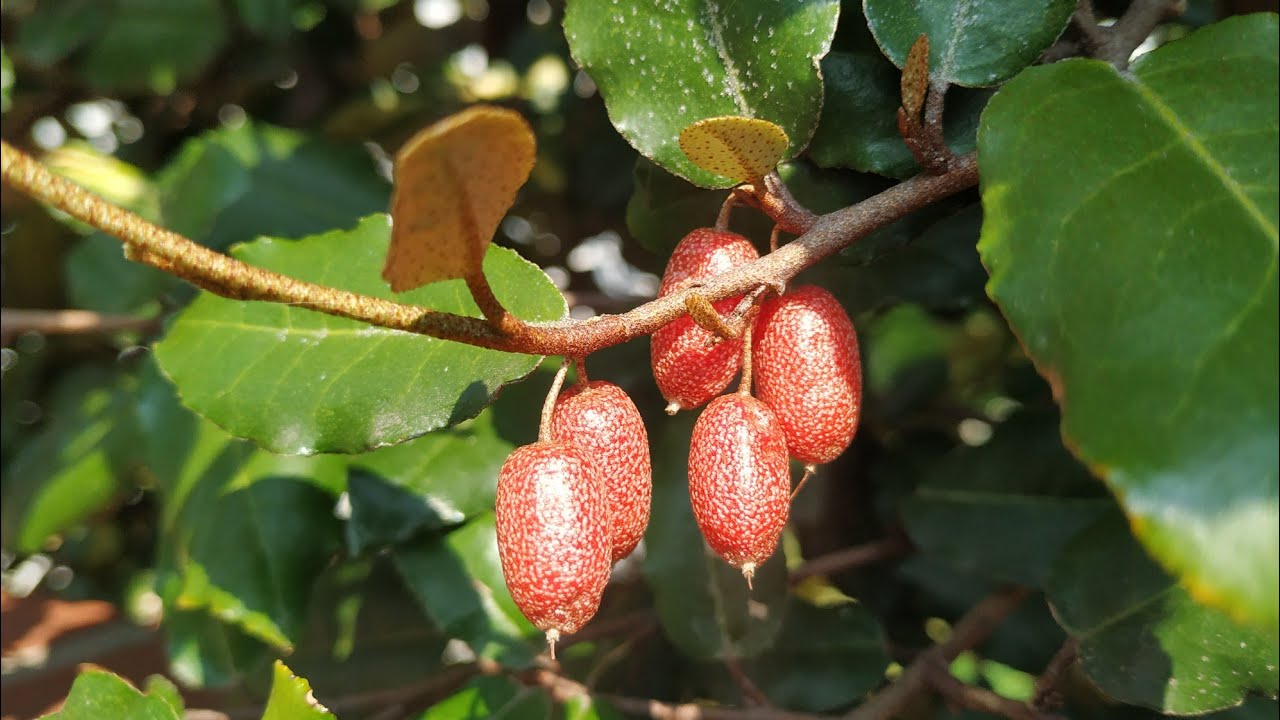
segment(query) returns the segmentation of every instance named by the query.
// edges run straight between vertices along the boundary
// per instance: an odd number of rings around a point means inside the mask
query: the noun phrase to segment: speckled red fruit
[[[861,406],[861,365],[854,326],[844,309],[829,292],[817,286],[802,286],[766,302],[757,320],[752,351],[755,394],[776,414],[792,458],[807,464],[822,464],[832,461],[847,449],[857,429]]]
[[[723,392],[741,367],[741,341],[712,342],[715,336],[699,326],[686,314],[653,333],[651,344],[651,363],[656,382],[665,399],[676,409],[697,408]],[[746,238],[735,233],[704,228],[691,231],[676,247],[665,269],[658,296],[668,295],[691,284],[704,281],[757,259],[759,253]],[[732,312],[741,296],[719,301],[713,305],[722,315]]]
[[[790,502],[790,475],[785,440],[772,411],[757,399],[742,394],[731,394],[714,399],[699,417],[692,431],[689,464],[690,498],[696,521],[709,545],[729,563],[741,568],[748,576],[773,553],[788,518]]]
[[[619,386],[603,381],[593,381],[570,388],[557,398],[552,418],[552,439],[580,446],[594,462],[603,482],[608,511],[612,561],[616,561],[630,554],[642,537],[649,521],[652,490],[652,475],[647,433],[639,411],[626,393]]]
[[[506,583],[517,606],[536,627],[548,633],[549,641],[578,630],[595,614],[611,570],[607,510],[599,474],[584,449],[562,442],[540,442],[515,449],[499,472],[495,504],[498,549]]]

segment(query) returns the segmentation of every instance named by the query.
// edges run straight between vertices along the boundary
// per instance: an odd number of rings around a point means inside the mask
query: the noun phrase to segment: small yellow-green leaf
[[[774,123],[765,120],[734,116],[723,116],[704,119],[686,127],[679,135],[679,145],[686,156],[700,168],[740,182],[753,181],[772,171],[785,153],[789,140],[784,130]]]
[[[281,661],[277,660],[274,665],[272,688],[262,720],[334,720],[334,716],[313,697],[308,680],[297,676]]]
[[[492,235],[530,173],[535,160],[535,138],[527,122],[515,111],[491,106],[475,106],[445,118],[413,136],[397,154],[391,212],[393,223],[391,243],[382,275],[398,293],[432,282],[463,277],[479,272]]]
[[[921,34],[912,47],[904,64],[901,79],[901,89],[902,107],[910,118],[914,120],[919,118],[929,81],[929,42],[926,34]]]

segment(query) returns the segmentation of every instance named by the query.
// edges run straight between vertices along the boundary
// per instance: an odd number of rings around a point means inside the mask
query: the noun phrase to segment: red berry
[[[638,409],[622,388],[609,382],[593,381],[570,388],[557,398],[552,418],[552,439],[581,447],[594,462],[603,482],[605,501],[608,508],[613,561],[619,560],[631,553],[642,537],[648,524],[652,491],[652,476],[647,433]]]
[[[692,431],[689,461],[690,498],[695,517],[704,537],[713,550],[731,564],[740,567],[749,580],[757,567],[770,557],[787,522],[790,503],[790,475],[785,440],[772,411],[759,400],[743,394],[732,394],[717,398],[702,412]]]
[[[861,368],[855,329],[845,310],[829,292],[817,286],[803,286],[765,302],[756,324],[752,354],[755,393],[777,416],[791,456],[805,464],[824,464],[837,458],[850,444],[858,427],[861,399]]]
[[[717,342],[713,334],[697,325],[687,314],[654,332],[651,344],[651,362],[655,379],[671,411],[698,407],[723,392],[741,367],[741,341],[724,340]],[[759,255],[754,246],[743,236],[730,232],[704,228],[692,231],[677,245],[667,265],[659,290],[659,296],[669,295],[693,283],[701,282],[757,259]],[[714,306],[722,315],[732,312],[741,296],[718,301]]]
[[[577,632],[596,612],[611,570],[607,510],[599,475],[587,452],[564,442],[539,442],[516,449],[507,459],[499,473],[495,503],[498,550],[506,583],[517,606],[534,625],[545,632],[552,648],[561,635]]]

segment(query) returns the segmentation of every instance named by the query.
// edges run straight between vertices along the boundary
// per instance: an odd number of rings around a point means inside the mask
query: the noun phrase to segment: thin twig
[[[891,717],[909,701],[926,687],[931,666],[947,666],[962,652],[976,647],[983,643],[1008,615],[1020,605],[1031,592],[1028,588],[1016,586],[998,591],[984,598],[954,625],[950,639],[922,653],[908,666],[894,683],[880,691],[848,715],[848,720],[878,720]]]
[[[1096,26],[1096,18],[1093,32],[1086,28],[1092,14],[1092,4],[1083,3],[1077,8],[1076,20],[1089,44],[1102,42],[1092,49],[1092,56],[1110,63],[1122,70],[1126,68],[1135,49],[1145,41],[1159,24],[1182,14],[1186,8],[1185,0],[1134,0],[1122,16],[1110,27]]]
[[[36,332],[44,334],[75,334],[108,333],[127,331],[148,331],[159,327],[161,320],[157,317],[141,317],[126,315],[112,315],[83,310],[39,310],[4,308],[0,310],[0,333],[5,339],[5,344],[14,336],[28,332]]]
[[[546,396],[541,413],[538,438],[539,442],[547,442],[551,440],[552,419],[556,403],[572,360],[566,356],[556,374]],[[552,641],[552,650],[554,658],[554,641]]]
[[[1061,697],[1058,687],[1064,673],[1077,660],[1078,643],[1074,637],[1069,637],[1050,661],[1035,683],[1033,698],[1031,702],[1034,707],[1044,710],[1055,709],[1061,705]]]
[[[761,689],[745,672],[737,658],[727,657],[724,662],[726,668],[745,696],[753,705],[772,708],[776,707],[766,694]]]
[[[883,538],[814,558],[806,562],[790,573],[789,581],[793,586],[813,576],[829,575],[842,571],[871,564],[882,560],[899,556],[910,552],[912,548],[910,541],[902,533],[895,533]]]
[[[585,321],[565,320],[549,323],[522,323],[514,332],[504,333],[483,319],[460,316],[314,284],[249,265],[199,245],[182,236],[151,223],[52,173],[35,159],[0,140],[0,176],[13,187],[143,251],[136,257],[152,259],[187,281],[233,297],[285,303],[386,328],[415,333],[508,352],[583,357],[596,350],[650,334],[683,314],[687,289],[659,298],[624,314],[598,316]],[[751,291],[764,283],[779,287],[804,270],[868,234],[938,200],[975,186],[979,177],[975,153],[958,158],[944,175],[914,177],[851,207],[818,217],[787,200],[785,187],[766,176],[766,189],[753,195],[780,226],[801,236],[765,257],[718,276],[696,290],[712,302]]]

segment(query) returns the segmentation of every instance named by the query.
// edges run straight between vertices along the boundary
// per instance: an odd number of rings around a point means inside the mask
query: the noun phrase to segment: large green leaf
[[[403,441],[475,416],[504,384],[525,376],[538,364],[539,357],[500,352],[371,326],[279,304],[234,301],[204,294],[181,313],[155,351],[161,366],[177,385],[186,404],[232,433],[274,451],[290,453],[339,452],[354,453]],[[336,231],[294,243],[265,239],[238,248],[235,255],[246,262],[307,280],[382,298],[393,297],[377,274],[389,240],[386,215],[368,217],[351,231]],[[485,275],[507,308],[528,320],[554,320],[565,316],[565,301],[543,272],[508,249],[492,246],[485,259]],[[475,316],[480,314],[461,280],[438,282],[394,298],[425,307]]]
[[[169,699],[157,693],[143,694],[117,675],[95,667],[88,667],[76,677],[62,709],[46,717],[50,720],[99,720],[103,718],[128,718],[132,720],[180,720],[181,715],[172,705]]]
[[[651,520],[645,536],[646,552],[643,568],[655,595],[654,602],[663,629],[675,645],[687,654],[700,659],[748,658],[770,648],[782,626],[787,597],[786,569],[781,546],[753,577],[753,589],[749,589],[740,571],[716,555],[705,543],[695,521],[689,499],[687,465],[693,418],[687,413],[676,418],[663,420],[663,427],[653,434],[654,482]]]
[[[961,447],[935,466],[902,510],[907,529],[916,545],[964,570],[981,572],[997,579],[1042,587],[1063,545],[1113,504],[1103,488],[1064,448],[1058,434],[1056,413],[1019,413],[999,426],[990,441],[979,447]]]
[[[830,711],[849,705],[882,683],[889,660],[885,652],[881,628],[875,617],[863,607],[852,602],[820,607],[793,597],[789,602],[783,626],[775,645],[750,663],[751,673],[767,696],[782,707],[815,712]]]
[[[514,679],[503,677],[477,677],[461,690],[417,716],[417,720],[479,720],[489,718],[548,718],[551,714],[551,706],[547,694],[539,689],[523,685]]]
[[[900,72],[874,48],[849,52],[833,52],[822,61],[825,96],[821,119],[807,153],[822,167],[845,167],[901,178],[917,174],[920,168],[902,138],[897,125],[896,113],[901,104]],[[967,153],[975,148],[979,116],[991,95],[991,91],[957,88],[946,95],[944,134],[950,148],[957,153]]]
[[[344,467],[337,457],[276,456],[232,437],[181,407],[167,382],[150,367],[145,373],[138,413],[148,444],[148,463],[161,491],[159,591],[167,606],[186,611],[200,609],[284,650],[290,648],[301,630],[314,581],[338,547],[340,529],[332,508],[343,483]]]
[[[313,697],[310,686],[306,679],[296,676],[282,661],[278,660],[274,663],[271,691],[261,720],[334,720],[335,716],[331,713]]]
[[[1275,630],[1280,539],[1276,538],[1280,417],[1277,267],[1277,16],[1257,15],[1223,21],[1151,52],[1124,74],[1103,63],[1078,59],[1028,71],[1000,91],[984,115],[979,138],[985,220],[979,249],[992,277],[988,288],[1063,406],[1063,431],[1069,447],[1114,489],[1143,543],[1201,599]]]
[[[769,120],[785,130],[791,142],[784,160],[804,149],[816,125],[822,102],[822,82],[816,63],[830,48],[840,5],[833,0],[816,1],[724,2],[720,0],[679,0],[667,3],[619,3],[602,0],[574,0],[566,9],[565,31],[574,59],[589,73],[601,91],[614,126],[635,148],[665,169],[704,187],[728,187],[735,182],[694,166],[680,150],[676,140],[682,129],[703,118],[731,115]]]
[[[5,469],[3,488],[3,510],[4,544],[25,552],[38,552],[49,537],[68,529],[111,504],[128,486],[129,474],[139,463],[138,436],[133,413],[133,384],[126,378],[88,368],[65,376],[43,410],[49,419],[36,435],[23,443]]]
[[[432,620],[449,636],[463,641],[480,657],[495,659],[510,667],[526,666],[543,647],[541,633],[525,619],[507,590],[500,563],[492,513],[477,518],[443,536],[425,537],[397,546],[392,553],[397,568]]]
[[[885,54],[900,68],[920,34],[928,35],[930,50],[930,76],[955,84],[974,87],[997,85],[1032,63],[1056,40],[1066,26],[1077,4],[1074,0],[1001,0],[982,2],[954,2],[950,0],[921,0],[908,4],[895,0],[864,0],[864,9],[871,31]]]
[[[1238,705],[1246,693],[1259,692],[1274,696],[1280,686],[1280,647],[1273,632],[1236,625],[1224,612],[1196,603],[1179,583],[1155,564],[1132,538],[1122,517],[1116,512],[1105,516],[1070,542],[1049,580],[1048,592],[1060,622],[1079,642],[1079,654],[1084,670],[1101,690],[1123,701],[1148,706],[1169,714],[1197,714]]]
[[[437,530],[460,523],[468,518],[493,508],[497,474],[505,457],[514,449],[514,445],[498,435],[494,422],[495,408],[488,408],[474,420],[457,427],[440,430],[411,441],[365,454],[353,459],[348,485],[352,513],[347,528],[347,544],[354,554],[369,547],[400,542],[423,530]]]
[[[32,13],[23,19],[18,28],[13,48],[15,53],[37,67],[47,67],[55,63],[87,42],[96,32],[100,32],[103,25],[110,16],[111,5],[94,0],[64,0],[60,2],[44,2],[36,4]]]
[[[227,20],[218,0],[117,0],[104,26],[95,26],[92,30],[92,41],[81,66],[84,79],[95,89],[104,91],[149,89],[161,94],[172,92],[179,83],[195,79],[221,50],[227,38]]]

